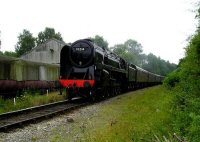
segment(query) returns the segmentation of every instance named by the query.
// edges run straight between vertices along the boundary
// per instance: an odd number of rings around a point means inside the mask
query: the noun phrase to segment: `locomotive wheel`
[[[114,94],[114,88],[110,88],[108,91],[108,97],[111,96],[115,95]]]
[[[72,99],[72,95],[73,95],[72,93],[72,89],[66,89],[66,94],[68,101],[71,101]]]
[[[96,93],[98,92],[94,91],[91,91],[91,93],[89,97],[89,101],[94,102],[97,100],[97,96]]]
[[[110,91],[110,88],[108,87],[106,87],[106,96],[107,98],[111,96],[112,95]]]
[[[103,94],[104,96],[103,91],[103,89],[102,88],[98,88],[94,91],[95,95],[97,101],[103,99]]]
[[[115,87],[114,90],[114,96],[118,95],[117,94],[117,87]]]
[[[118,91],[119,91],[118,94],[121,94],[121,88],[119,86]]]
[[[107,98],[109,95],[108,91],[109,93],[108,88],[109,87],[104,87],[103,86],[102,90],[101,94],[102,92],[102,97],[105,98]]]
[[[89,98],[91,102],[95,102],[96,100],[96,95],[94,93],[93,95],[89,97]]]
[[[119,91],[117,90],[119,90],[117,86],[116,89],[116,97],[119,93]]]

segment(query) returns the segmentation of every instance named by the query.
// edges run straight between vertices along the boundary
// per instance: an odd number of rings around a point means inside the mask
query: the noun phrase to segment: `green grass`
[[[64,100],[65,98],[65,96],[63,95],[59,95],[58,96],[59,92],[53,92],[48,94],[48,97],[45,93],[45,95],[34,94],[30,95],[29,93],[25,92],[21,97],[17,97],[16,100],[16,105],[14,105],[14,99],[9,99],[3,100],[5,99],[0,98],[0,114],[3,113],[13,111],[30,107],[41,105],[58,101]]]
[[[87,141],[100,141],[98,142],[111,141],[123,142],[132,141],[154,141],[158,139],[162,141],[166,138],[171,140],[172,138],[171,134],[170,107],[171,96],[169,92],[161,86],[156,86],[158,87],[154,87],[133,92],[127,94],[118,98],[111,103],[104,106],[103,110],[99,116],[98,121],[95,119],[92,120],[95,126],[94,129],[89,130],[88,133],[83,135],[83,138]]]

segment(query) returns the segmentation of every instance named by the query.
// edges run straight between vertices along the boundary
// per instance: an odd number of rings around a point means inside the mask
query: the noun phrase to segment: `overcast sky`
[[[29,30],[36,37],[38,33],[48,27],[54,28],[56,32],[60,32],[65,42],[73,42],[76,40],[89,37],[93,37],[97,34],[103,36],[108,42],[110,47],[115,44],[122,43],[129,39],[134,39],[142,44],[144,52],[147,54],[151,52],[155,55],[174,63],[178,63],[179,59],[184,56],[184,48],[186,45],[186,39],[195,32],[197,22],[195,19],[195,13],[191,11],[195,9],[195,2],[198,0],[0,0],[0,23],[1,39],[2,43],[0,51],[14,51],[14,47],[18,41],[17,36],[25,29]]]

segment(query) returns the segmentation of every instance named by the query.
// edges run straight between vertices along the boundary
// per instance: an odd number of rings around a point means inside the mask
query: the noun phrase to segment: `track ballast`
[[[33,122],[36,122],[43,119],[55,116],[57,114],[62,113],[73,110],[82,106],[89,104],[79,99],[75,99],[70,102],[66,101],[62,101],[45,105],[34,107],[29,108],[17,111],[6,113],[0,115],[0,132],[5,132],[10,130],[11,129],[18,128],[24,126],[25,124],[29,124]]]

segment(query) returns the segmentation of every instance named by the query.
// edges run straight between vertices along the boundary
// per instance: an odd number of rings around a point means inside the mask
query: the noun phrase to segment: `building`
[[[59,64],[60,62],[60,52],[63,46],[67,44],[66,43],[53,38],[48,40],[44,43],[34,48],[29,52],[25,54],[20,57],[22,59],[36,62],[52,64]]]

